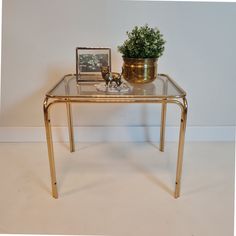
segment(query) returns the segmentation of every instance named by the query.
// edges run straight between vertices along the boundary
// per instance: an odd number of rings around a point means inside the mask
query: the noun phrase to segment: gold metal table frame
[[[183,157],[185,135],[187,116],[187,104],[186,93],[175,81],[165,74],[159,74],[157,79],[152,84],[134,87],[139,89],[133,89],[131,93],[118,94],[114,94],[102,92],[98,92],[93,85],[99,81],[99,80],[90,81],[82,80],[77,83],[75,74],[65,75],[47,94],[46,94],[43,105],[46,135],[50,168],[52,191],[52,195],[54,198],[58,198],[56,175],[55,166],[53,145],[50,115],[50,111],[54,104],[62,103],[66,104],[67,113],[70,148],[70,153],[75,151],[71,105],[71,104],[76,103],[158,103],[162,104],[161,116],[160,139],[160,151],[164,151],[165,136],[166,116],[167,104],[175,104],[179,106],[181,113],[179,137],[177,163],[174,198],[178,198],[180,195],[180,191]]]

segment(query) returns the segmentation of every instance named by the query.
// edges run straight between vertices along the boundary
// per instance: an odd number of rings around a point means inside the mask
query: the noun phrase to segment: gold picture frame
[[[77,82],[79,82],[83,80],[87,81],[102,80],[101,71],[101,66],[108,66],[110,71],[111,71],[111,50],[110,48],[100,47],[99,48],[93,47],[94,48],[88,47],[77,47],[76,50],[76,78]]]

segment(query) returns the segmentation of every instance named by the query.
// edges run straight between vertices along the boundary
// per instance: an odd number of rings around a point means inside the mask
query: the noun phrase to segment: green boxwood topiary
[[[149,27],[147,24],[141,27],[135,26],[131,32],[127,31],[126,34],[127,32],[128,39],[124,41],[123,45],[119,46],[118,45],[118,50],[121,54],[122,52],[123,57],[132,58],[158,58],[163,54],[165,41],[163,38],[163,36],[157,28],[153,28]]]

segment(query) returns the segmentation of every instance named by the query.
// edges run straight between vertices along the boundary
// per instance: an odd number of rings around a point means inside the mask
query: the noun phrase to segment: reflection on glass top
[[[99,83],[106,83],[100,80],[94,81],[88,81],[84,80],[80,82],[76,82],[76,75],[67,75],[50,91],[46,95],[52,97],[57,97],[86,98],[99,98],[112,97],[123,98],[127,97],[142,98],[148,97],[153,98],[159,98],[157,97],[164,98],[174,98],[172,97],[179,98],[183,97],[187,94],[171,79],[165,75],[158,75],[157,79],[151,83],[140,85],[128,84],[131,88],[129,92],[104,92],[98,91],[95,85]]]

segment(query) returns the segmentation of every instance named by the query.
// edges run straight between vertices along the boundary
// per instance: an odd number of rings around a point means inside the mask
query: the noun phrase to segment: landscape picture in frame
[[[77,48],[77,53],[76,57],[77,61],[77,73],[81,75],[85,74],[90,75],[88,74],[101,75],[101,67],[104,66],[109,66],[110,69],[111,67],[111,53],[110,48]]]

